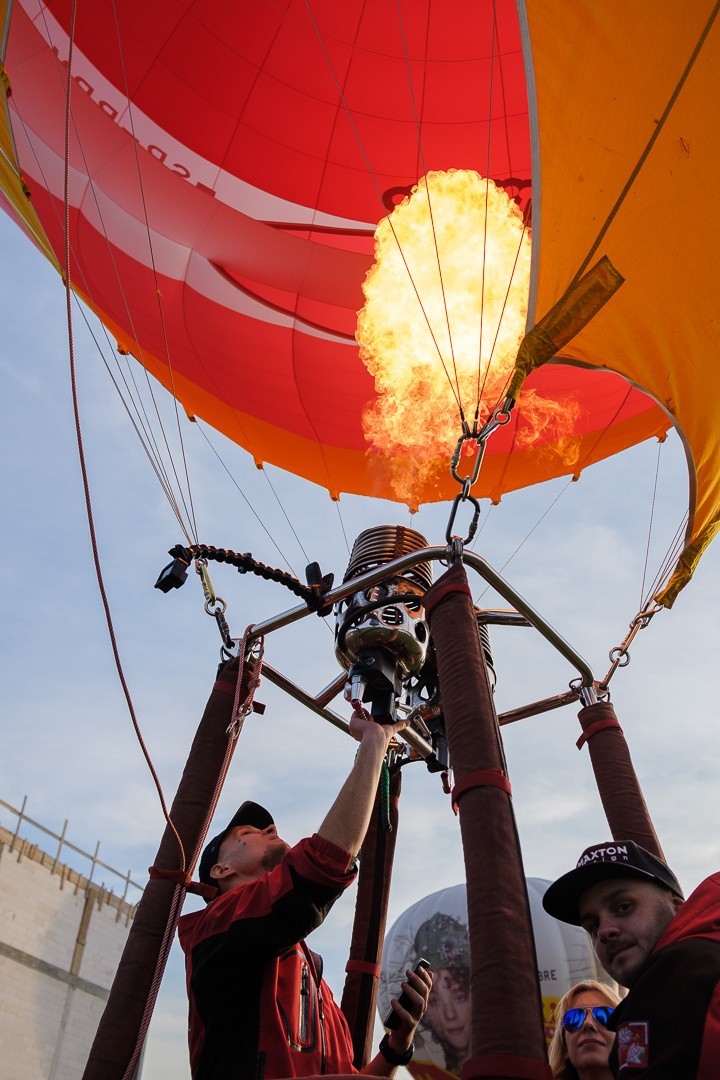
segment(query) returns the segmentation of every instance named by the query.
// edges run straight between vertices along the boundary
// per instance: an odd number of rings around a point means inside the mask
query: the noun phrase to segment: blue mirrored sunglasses
[[[598,1006],[590,1008],[573,1008],[565,1012],[562,1021],[562,1025],[565,1030],[573,1033],[579,1031],[585,1022],[587,1014],[591,1013],[594,1020],[606,1028],[609,1020],[615,1009],[610,1006]]]

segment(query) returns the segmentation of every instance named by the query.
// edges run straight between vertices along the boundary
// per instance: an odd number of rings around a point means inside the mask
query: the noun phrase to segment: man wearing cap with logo
[[[279,838],[271,814],[256,803],[245,801],[226,828],[205,847],[199,867],[200,880],[220,890],[205,910],[184,915],[179,922],[180,943],[186,955],[191,1071],[194,1080],[274,1080],[299,1076],[355,1073],[352,1042],[346,1021],[322,977],[322,959],[308,948],[304,938],[322,923],[329,910],[356,875],[355,860],[367,830],[386,750],[390,739],[407,721],[381,725],[357,711],[350,721],[350,732],[360,745],[350,774],[316,834],[291,848]],[[396,1067],[411,1061],[415,1030],[426,1009],[432,975],[409,972],[403,987],[410,1003],[405,1009],[395,999],[392,1004],[400,1024],[382,1040],[378,1054],[362,1072],[373,1076],[393,1076]]]
[[[588,930],[599,962],[616,981],[630,990],[627,996],[615,1010],[608,1024],[617,1033],[609,1064],[615,1076],[628,1079],[639,1075],[652,1080],[717,1080],[720,1075],[720,873],[707,878],[686,901],[676,877],[664,862],[633,842],[611,841],[585,850],[574,869],[553,883],[546,892],[542,903],[549,915]]]

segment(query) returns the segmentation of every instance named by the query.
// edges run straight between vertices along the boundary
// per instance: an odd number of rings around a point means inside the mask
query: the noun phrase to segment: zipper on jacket
[[[324,1021],[323,999],[320,982],[318,982],[317,987],[318,1016],[319,1020],[319,1025],[321,1048],[321,1074],[325,1074],[326,1058],[326,1047]]]
[[[301,969],[300,1005],[299,1016],[299,1029],[298,1034],[300,1045],[303,1046],[307,1044],[308,1016],[308,1012],[310,992],[310,981],[309,970],[307,964],[303,962]]]

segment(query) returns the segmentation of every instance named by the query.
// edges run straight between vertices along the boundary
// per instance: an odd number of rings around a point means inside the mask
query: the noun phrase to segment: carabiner
[[[446,543],[451,547],[455,538],[452,534],[452,529],[459,504],[463,502],[470,502],[474,508],[474,513],[470,525],[467,536],[462,543],[466,544],[470,543],[476,534],[480,511],[480,503],[471,495],[465,495],[461,492],[454,499],[446,531]]]
[[[484,442],[477,441],[477,433],[469,432],[464,432],[459,438],[451,458],[450,471],[454,479],[462,486],[464,494],[463,498],[467,498],[470,489],[477,480],[484,456],[485,450]],[[458,471],[462,447],[465,441],[476,440],[478,450],[472,473],[467,477],[462,477]]]

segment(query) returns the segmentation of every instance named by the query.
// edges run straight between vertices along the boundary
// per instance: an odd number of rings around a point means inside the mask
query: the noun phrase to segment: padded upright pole
[[[472,1020],[471,1057],[462,1068],[463,1080],[511,1078],[531,1080],[550,1079],[529,902],[496,713],[463,564],[457,562],[429,589],[424,601],[436,653],[441,694],[455,784],[453,799],[458,806],[466,872],[471,968]]]
[[[402,779],[398,768],[390,777],[390,794],[389,817],[391,832],[384,828],[381,811],[381,792],[376,797],[371,822],[360,852],[358,885],[352,938],[341,1007],[348,1021],[353,1040],[355,1068],[362,1069],[371,1057],[375,1011],[377,1003],[379,978],[398,825],[398,805]]]
[[[633,841],[660,858],[664,858],[631,758],[628,746],[612,705],[608,702],[597,702],[582,708],[578,715],[583,732],[577,744],[579,749],[587,742],[597,786],[613,839]]]
[[[163,973],[161,959],[170,923],[179,913],[185,891],[176,881],[162,877],[151,877],[140,900],[104,1012],[101,1018],[82,1080],[122,1080],[126,1078],[141,1037],[146,1004]],[[170,814],[171,819],[180,836],[188,861],[202,845],[207,827],[208,809],[212,804],[228,750],[227,728],[231,720],[236,689],[238,662],[236,658],[222,670],[215,683],[195,736]],[[179,849],[173,831],[166,827],[154,864],[155,869],[176,873],[180,863]],[[186,868],[192,874],[193,865]]]

